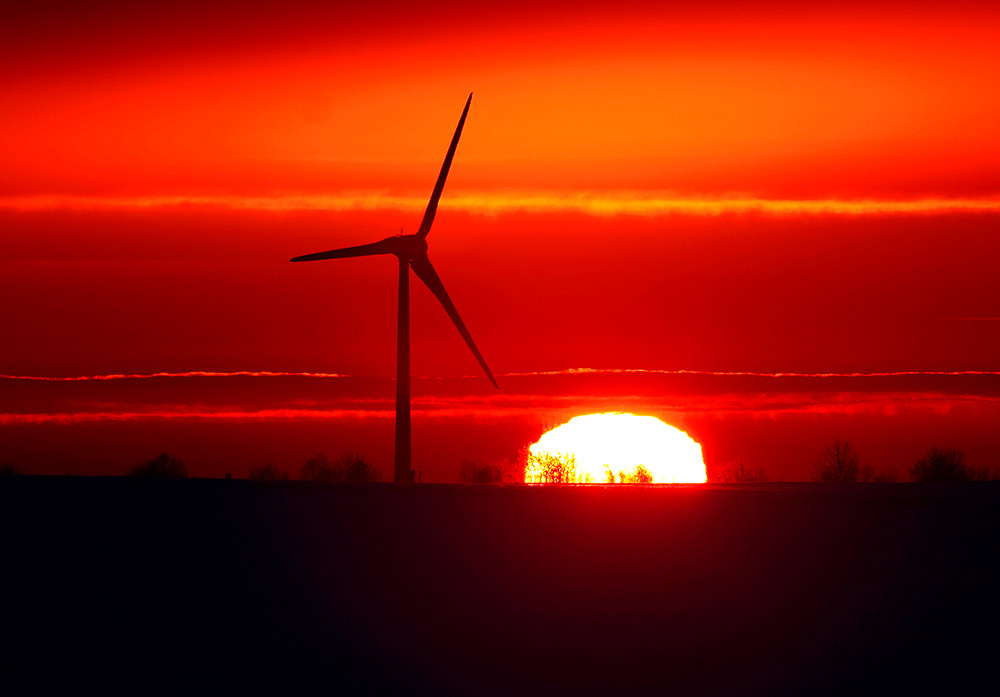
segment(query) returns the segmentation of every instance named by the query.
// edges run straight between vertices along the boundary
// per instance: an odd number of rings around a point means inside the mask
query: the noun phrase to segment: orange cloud
[[[563,193],[555,192],[516,193],[510,192],[450,192],[439,208],[482,215],[496,215],[513,212],[546,213],[575,213],[599,216],[628,215],[649,216],[683,214],[688,215],[719,215],[735,213],[754,213],[770,215],[829,215],[852,216],[899,214],[1000,213],[1000,197],[971,198],[778,200],[740,197],[696,198],[646,192],[612,191]],[[338,195],[293,195],[264,197],[242,196],[145,196],[121,197],[66,195],[32,195],[0,197],[0,209],[27,212],[54,210],[116,211],[194,207],[265,211],[388,211],[421,212],[427,204],[425,194],[406,196],[372,192],[346,192]]]

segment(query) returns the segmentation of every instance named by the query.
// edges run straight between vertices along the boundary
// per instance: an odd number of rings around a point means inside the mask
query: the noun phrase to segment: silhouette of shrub
[[[288,480],[290,476],[287,470],[282,469],[278,469],[274,463],[270,462],[263,465],[250,468],[250,479],[260,481],[265,481]]]
[[[610,484],[618,483],[623,484],[649,484],[654,482],[654,477],[650,470],[641,464],[630,470],[619,470],[618,475],[615,474],[610,465],[604,464],[604,472],[603,483]]]
[[[343,481],[343,472],[337,470],[325,454],[317,453],[307,460],[300,471],[300,478],[304,480],[323,482],[334,482]]]
[[[534,454],[528,452],[525,459],[524,474],[524,483],[551,484],[587,484],[596,483],[649,484],[654,482],[654,476],[648,468],[641,464],[629,470],[621,470],[616,476],[609,465],[605,465],[603,478],[598,480],[588,473],[581,471],[577,464],[575,455],[563,453],[553,453],[545,452]]]
[[[0,476],[12,476],[20,473],[13,465],[8,463],[0,463]]]
[[[459,481],[463,483],[475,483],[480,484],[497,483],[501,482],[503,473],[501,467],[496,464],[488,464],[476,461],[464,460],[460,462],[459,471]]]
[[[818,481],[827,482],[857,482],[859,478],[859,457],[855,446],[849,441],[838,438],[825,448],[815,463],[815,476]]]
[[[325,454],[317,454],[307,460],[300,473],[300,479],[322,482],[358,482],[381,481],[382,473],[370,465],[363,456],[352,452],[345,452],[332,464]]]
[[[964,464],[964,455],[960,450],[944,448],[932,447],[927,451],[926,455],[916,462],[910,472],[911,479],[924,482],[939,481],[967,481],[973,479],[976,475],[976,471]]]
[[[622,474],[620,478],[620,483],[639,484],[646,484],[653,483],[654,479],[652,473],[645,466],[640,464],[632,471]]]
[[[186,478],[188,473],[183,461],[165,452],[143,463],[133,466],[129,472],[129,476],[145,477],[168,478]]]
[[[610,484],[620,483],[621,484],[648,484],[654,482],[654,477],[647,467],[641,464],[630,470],[619,470],[617,476],[609,464],[605,464],[604,467],[603,483]]]
[[[536,454],[528,452],[526,456],[525,469],[525,483],[551,484],[582,483],[574,455],[562,454],[556,454],[545,452]]]
[[[338,458],[337,462],[334,466],[335,470],[342,473],[343,481],[350,482],[367,482],[382,481],[382,475],[381,471],[371,466],[362,455],[351,452],[346,452]]]
[[[529,454],[529,445],[524,445],[519,447],[516,453],[509,457],[505,457],[497,463],[501,471],[501,482],[506,483],[521,483],[525,482],[525,474],[527,462]]]
[[[741,456],[723,466],[719,471],[716,480],[725,483],[741,483],[764,482],[770,481],[769,475],[761,468],[752,468],[746,458]]]
[[[888,483],[897,481],[897,477],[892,471],[876,472],[872,469],[870,477],[862,480],[863,481],[877,483]],[[859,479],[861,476],[859,473]]]

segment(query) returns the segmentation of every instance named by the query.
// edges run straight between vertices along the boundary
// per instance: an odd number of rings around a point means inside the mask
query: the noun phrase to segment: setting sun
[[[707,478],[700,445],[683,432],[651,416],[641,416],[625,413],[603,413],[575,417],[568,422],[549,431],[530,447],[525,472],[525,483],[704,483]]]

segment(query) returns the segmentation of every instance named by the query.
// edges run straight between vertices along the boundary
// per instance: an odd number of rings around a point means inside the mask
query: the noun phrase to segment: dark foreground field
[[[3,546],[0,690],[66,688],[234,692],[238,690],[354,694],[830,694],[926,692],[960,693],[997,682],[1000,488],[990,482],[960,485],[766,485],[750,487],[571,488],[345,485],[208,480],[155,481],[20,476],[0,479]]]

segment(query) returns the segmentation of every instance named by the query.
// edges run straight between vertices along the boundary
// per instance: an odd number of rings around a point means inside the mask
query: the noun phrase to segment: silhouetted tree
[[[928,450],[926,455],[915,463],[910,473],[911,478],[916,481],[966,481],[974,478],[976,473],[973,469],[964,464],[964,456],[961,450],[933,447]]]
[[[337,462],[334,466],[335,470],[343,473],[343,481],[352,482],[368,482],[381,481],[382,477],[382,473],[370,465],[362,455],[351,452],[346,452],[338,458]]]
[[[853,444],[849,441],[837,438],[825,448],[815,464],[816,480],[826,482],[857,482],[859,475],[859,459],[857,451]]]
[[[8,463],[0,463],[0,476],[12,476],[20,473],[13,465]]]
[[[183,461],[165,452],[143,463],[133,466],[129,472],[129,476],[168,478],[186,478],[188,473]]]
[[[274,463],[269,462],[260,466],[252,467],[250,471],[250,479],[261,481],[288,480],[290,476],[287,470],[282,469],[278,469]]]

